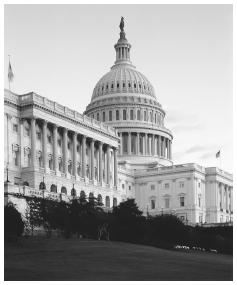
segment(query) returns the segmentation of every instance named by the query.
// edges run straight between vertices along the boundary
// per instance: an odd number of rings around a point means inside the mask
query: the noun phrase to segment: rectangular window
[[[180,197],[180,207],[184,207],[185,203],[184,202],[184,197]]]
[[[169,187],[169,183],[165,183],[165,189],[168,189]]]
[[[130,110],[130,120],[133,120],[134,119],[133,114],[133,110]]]
[[[179,186],[180,188],[184,188],[184,182],[179,182]]]
[[[155,209],[155,200],[153,198],[151,201],[151,209]]]
[[[170,206],[170,199],[169,198],[165,198],[165,208],[169,208]]]
[[[18,132],[18,125],[17,124],[13,124],[13,130],[14,132]]]
[[[151,190],[155,190],[155,185],[151,185]]]

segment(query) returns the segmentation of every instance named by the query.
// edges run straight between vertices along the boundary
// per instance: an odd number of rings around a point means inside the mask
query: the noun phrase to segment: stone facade
[[[137,70],[130,60],[131,46],[127,40],[123,29],[115,46],[116,54],[116,60],[110,71],[101,78],[94,88],[91,100],[83,116],[77,112],[32,92],[24,95],[17,95],[8,90],[4,90],[5,136],[4,146],[5,176],[5,191],[9,193],[20,193],[61,200],[68,200],[83,193],[89,196],[93,195],[101,201],[106,208],[110,208],[129,198],[135,198],[137,204],[144,214],[157,215],[164,213],[174,214],[187,223],[216,223],[231,222],[233,215],[233,180],[232,175],[215,167],[205,168],[193,163],[178,165],[174,165],[172,159],[172,145],[173,135],[165,126],[165,112],[156,98],[154,88],[144,75]],[[15,203],[17,199],[8,195]],[[21,201],[21,211],[25,204]]]

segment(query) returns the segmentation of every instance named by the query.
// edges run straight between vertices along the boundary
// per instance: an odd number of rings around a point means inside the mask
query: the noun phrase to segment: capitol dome
[[[126,38],[124,30],[124,22],[122,17],[120,24],[120,38],[114,47],[116,52],[116,60],[110,71],[103,76],[97,83],[94,88],[90,104],[86,108],[85,114],[95,120],[104,122],[116,129],[120,138],[120,143],[119,156],[120,162],[127,161],[139,168],[139,166],[151,165],[151,163],[163,165],[169,165],[173,162],[171,160],[172,133],[164,125],[165,112],[156,97],[154,88],[147,78],[140,72],[136,68],[130,60],[131,45]]]

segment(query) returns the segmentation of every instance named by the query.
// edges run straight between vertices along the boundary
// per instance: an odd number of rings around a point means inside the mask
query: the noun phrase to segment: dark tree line
[[[129,199],[115,207],[110,211],[105,211],[102,204],[94,197],[80,196],[82,197],[75,197],[69,204],[63,201],[59,202],[35,197],[24,197],[28,205],[25,216],[25,220],[23,223],[21,216],[12,204],[5,207],[5,236],[13,235],[14,229],[16,229],[15,237],[23,233],[24,227],[26,233],[33,235],[36,227],[43,227],[50,238],[53,230],[57,230],[60,235],[66,238],[69,238],[74,235],[81,238],[102,239],[116,241],[120,241],[150,245],[170,249],[174,248],[175,245],[183,245],[191,247],[200,247],[208,250],[215,249],[221,252],[232,254],[233,248],[233,227],[214,227],[210,228],[185,226],[175,215],[144,216],[137,206],[134,199]]]

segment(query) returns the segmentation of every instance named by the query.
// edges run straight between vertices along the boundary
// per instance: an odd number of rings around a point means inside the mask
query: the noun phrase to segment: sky
[[[232,75],[233,68],[232,45],[232,5],[101,5],[92,5],[5,5],[4,18],[4,68],[5,88],[8,88],[7,74],[8,64],[8,55],[11,55],[11,61],[14,77],[11,87],[12,91],[18,94],[24,94],[32,91],[82,113],[90,102],[94,86],[103,75],[109,71],[115,60],[115,54],[114,45],[119,37],[119,24],[121,15],[125,18],[125,27],[126,37],[132,46],[131,53],[131,61],[149,80],[155,89],[158,102],[161,103],[166,113],[165,126],[173,132],[173,160],[175,164],[190,163],[197,163],[206,167],[216,166],[232,173],[233,147],[233,139],[232,132],[233,128]],[[221,149],[221,159],[216,159],[215,154]]]

